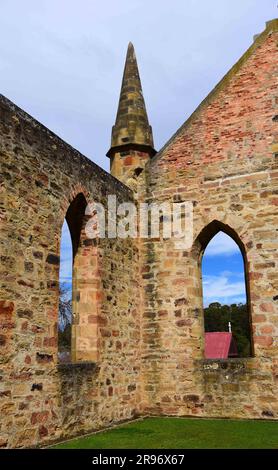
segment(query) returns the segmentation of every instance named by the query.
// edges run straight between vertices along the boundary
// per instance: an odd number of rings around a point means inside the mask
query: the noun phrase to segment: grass
[[[62,449],[173,449],[256,449],[278,449],[278,423],[271,421],[239,420],[228,420],[169,418],[146,418],[146,419],[123,425],[113,429],[72,440],[53,446],[53,448]]]

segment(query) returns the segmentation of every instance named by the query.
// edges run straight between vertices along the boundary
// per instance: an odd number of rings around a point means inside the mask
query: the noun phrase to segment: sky
[[[229,236],[222,232],[218,232],[212,239],[207,246],[202,259],[203,298],[204,306],[208,306],[211,302],[218,302],[222,304],[242,303],[246,304],[246,293],[245,282],[244,263],[242,255],[238,246]]]
[[[155,146],[158,151],[250,45],[254,35],[265,29],[265,22],[278,16],[277,0],[78,0],[0,0],[0,92],[105,169],[109,169],[109,160],[105,155],[110,145],[111,129],[115,119],[127,45],[131,40],[135,47],[149,119],[153,129]]]
[[[73,260],[72,245],[70,233],[68,225],[65,219],[62,228],[61,238],[60,251],[60,265],[59,276],[60,284],[67,290],[72,291],[72,268]]]
[[[111,129],[115,119],[127,46],[129,41],[134,42],[147,110],[154,135],[155,147],[158,151],[252,43],[254,35],[264,30],[266,21],[277,17],[277,0],[138,0],[17,0],[0,0],[0,92],[88,157],[105,169],[109,170],[109,160],[105,155],[110,145]],[[229,242],[222,237],[221,245],[227,246],[227,251],[222,256],[218,255],[217,271],[213,256],[208,254],[204,282],[210,299],[213,291],[219,297],[229,299],[242,296],[242,281],[236,253],[229,253]],[[229,291],[227,283],[233,286]],[[68,247],[63,256],[68,254]]]

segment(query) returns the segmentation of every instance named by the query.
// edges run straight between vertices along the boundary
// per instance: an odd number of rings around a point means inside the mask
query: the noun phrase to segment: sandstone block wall
[[[68,207],[78,194],[82,194],[88,202],[96,201],[105,203],[107,194],[116,194],[119,202],[132,200],[132,194],[127,188],[1,96],[0,100],[1,222],[1,243],[0,348],[0,447],[30,446],[102,427],[134,416],[137,412],[139,385],[138,377],[140,369],[139,352],[140,325],[139,308],[140,304],[137,242],[133,240],[106,239],[95,242],[82,235],[75,265],[74,286],[75,305],[77,312],[74,329],[75,364],[59,366],[57,362],[57,331],[60,245],[61,229]]]
[[[191,250],[176,250],[172,240],[145,242],[145,264],[142,275],[145,285],[145,303],[142,322],[142,370],[144,386],[142,400],[148,413],[246,418],[278,417],[277,384],[278,322],[278,198],[278,153],[277,28],[277,20],[268,24],[266,30],[177,133],[153,159],[148,167],[149,179],[147,188],[149,201],[193,202],[194,242]],[[201,273],[200,264],[205,245],[220,227],[241,243],[246,259],[247,284],[254,345],[254,357],[243,360],[235,359],[220,363],[204,361],[204,334]]]

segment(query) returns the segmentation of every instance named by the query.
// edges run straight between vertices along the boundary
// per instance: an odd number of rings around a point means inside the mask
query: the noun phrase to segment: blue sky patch
[[[246,291],[245,284],[244,263],[242,255],[238,246],[229,236],[222,232],[218,232],[209,243],[204,253],[202,261],[203,294],[204,300],[204,306],[208,306],[211,303],[216,301],[223,304],[242,303],[246,303]]]

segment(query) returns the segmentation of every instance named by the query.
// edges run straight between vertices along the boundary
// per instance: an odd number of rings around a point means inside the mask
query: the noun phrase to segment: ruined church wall
[[[191,249],[180,250],[175,248],[173,240],[157,241],[145,241],[145,264],[143,271],[145,298],[142,325],[142,402],[147,412],[154,414],[241,418],[278,418],[277,386],[278,356],[278,210],[278,133],[277,112],[278,104],[277,81],[277,21],[273,21],[246,54],[149,165],[148,201],[192,202],[194,242]],[[224,224],[241,240],[245,252],[254,348],[254,357],[221,361],[204,361],[204,331],[200,261],[202,252],[198,237],[202,230],[215,220]]]
[[[1,252],[0,276],[1,280],[0,311],[0,446],[5,447],[31,446],[93,430],[136,416],[139,390],[138,377],[140,368],[139,357],[139,298],[138,249],[136,241],[128,240],[107,239],[94,244],[92,240],[82,240],[80,265],[85,284],[79,300],[79,313],[84,320],[79,321],[79,333],[88,329],[96,335],[91,340],[95,361],[85,360],[75,364],[59,366],[57,362],[57,333],[60,242],[61,230],[67,209],[76,195],[82,192],[88,202],[97,201],[106,205],[106,195],[116,194],[119,202],[131,200],[133,195],[126,187],[1,96],[0,101],[0,148],[1,182],[0,190]],[[89,274],[93,271],[98,274],[98,281]],[[82,276],[79,283],[82,288]]]

